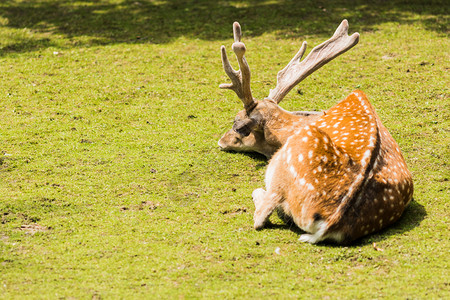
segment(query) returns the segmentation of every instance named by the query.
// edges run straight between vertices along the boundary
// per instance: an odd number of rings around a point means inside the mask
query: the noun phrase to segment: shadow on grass
[[[20,40],[0,44],[0,49],[3,53],[12,52],[23,52],[46,48],[53,45],[52,41],[38,35],[61,36],[68,40],[66,47],[121,43],[168,43],[181,36],[209,40],[226,39],[230,38],[232,21],[241,21],[245,35],[256,36],[275,31],[282,37],[303,37],[307,34],[324,34],[329,35],[340,21],[345,18],[349,20],[352,32],[372,30],[374,26],[387,22],[406,23],[419,23],[429,30],[444,33],[448,32],[448,5],[442,0],[428,1],[418,0],[406,1],[396,0],[392,1],[376,0],[370,2],[359,0],[348,1],[340,0],[302,1],[300,6],[298,1],[288,0],[279,2],[250,0],[245,1],[173,0],[162,1],[142,0],[84,0],[80,1],[56,0],[22,1],[7,0],[0,2],[0,23],[8,28],[30,30],[34,34],[21,36]]]
[[[268,165],[269,162],[267,158],[262,154],[255,152],[240,152],[228,150],[220,150],[222,151],[233,154],[238,155],[242,155],[247,156],[252,159],[258,162],[255,167],[257,170],[264,168]]]
[[[360,247],[369,244],[379,242],[389,237],[389,236],[400,235],[411,230],[420,225],[420,224],[427,214],[424,206],[413,200],[405,210],[400,220],[391,226],[383,230],[357,240],[349,244],[343,245],[346,247]],[[268,223],[263,229],[290,230],[299,235],[305,233],[304,231],[297,227],[294,223],[278,224]],[[343,247],[334,243],[325,241],[318,244],[318,246],[329,247]]]

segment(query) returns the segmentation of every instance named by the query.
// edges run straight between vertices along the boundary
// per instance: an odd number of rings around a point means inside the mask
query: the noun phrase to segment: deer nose
[[[218,142],[218,145],[221,149],[222,150],[226,147],[223,143],[222,139],[221,138]]]

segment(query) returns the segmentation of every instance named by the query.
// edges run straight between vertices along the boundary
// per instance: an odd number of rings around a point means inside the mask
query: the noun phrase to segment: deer
[[[247,47],[241,42],[241,28],[238,22],[233,23],[234,41],[232,47],[240,68],[237,72],[233,69],[227,57],[225,47],[221,47],[222,62],[225,72],[231,80],[231,84],[223,84],[219,87],[233,90],[244,104],[244,109],[237,114],[232,129],[221,138],[219,145],[223,150],[258,151],[270,159],[265,175],[265,189],[259,188],[253,191],[252,196],[255,207],[253,219],[255,230],[261,230],[267,223],[275,210],[284,221],[293,223],[306,233],[300,235],[299,241],[313,244],[325,241],[330,241],[339,244],[346,244],[367,235],[385,228],[398,220],[414,196],[412,178],[398,145],[383,124],[365,94],[357,89],[333,107],[321,113],[302,112],[298,114],[285,111],[278,104],[291,89],[313,72],[334,58],[353,47],[359,40],[359,33],[348,35],[348,22],[344,19],[330,39],[312,49],[306,58],[301,60],[306,49],[306,41],[291,61],[277,75],[277,84],[265,100],[257,100],[252,97],[250,86],[250,70],[244,55]],[[226,143],[230,138],[239,138],[235,146]]]

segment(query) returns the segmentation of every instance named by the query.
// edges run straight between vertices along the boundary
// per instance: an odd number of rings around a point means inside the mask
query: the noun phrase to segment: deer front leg
[[[257,230],[263,228],[268,219],[272,213],[279,204],[280,197],[276,193],[267,193],[264,189],[260,188],[253,191],[252,195],[255,206],[254,221],[254,228]]]

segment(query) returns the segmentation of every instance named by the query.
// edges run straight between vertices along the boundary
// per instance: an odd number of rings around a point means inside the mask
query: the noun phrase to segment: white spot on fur
[[[356,176],[356,181],[359,181],[363,178],[363,174],[358,174],[357,178]]]
[[[297,177],[297,173],[294,167],[295,166],[290,166],[290,168],[289,169],[294,178]]]
[[[361,164],[363,167],[367,164],[367,160],[369,157],[371,153],[371,150],[366,150],[364,154],[362,159],[361,160]]]

